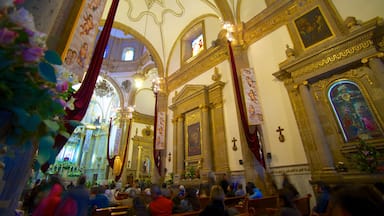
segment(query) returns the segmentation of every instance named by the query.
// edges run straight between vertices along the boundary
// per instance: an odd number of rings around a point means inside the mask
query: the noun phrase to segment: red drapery
[[[161,150],[157,150],[156,148],[156,144],[157,128],[157,123],[158,107],[157,109],[158,103],[158,92],[155,92],[155,103],[154,120],[154,128],[153,145],[153,153],[155,164],[155,165],[160,176],[161,176]]]
[[[103,61],[103,57],[104,51],[107,45],[117,9],[120,0],[113,0],[104,26],[96,45],[95,49],[93,54],[85,77],[79,89],[73,96],[75,99],[74,106],[75,106],[74,110],[66,109],[66,114],[65,118],[67,131],[71,134],[75,128],[69,124],[69,120],[74,120],[81,121],[86,113],[88,106],[90,102],[101,67]],[[58,150],[57,152],[59,152],[65,144],[67,140],[64,136],[58,135],[55,140],[54,148]],[[50,165],[46,162],[42,167],[42,171],[46,171]]]
[[[247,120],[240,90],[239,81],[236,67],[235,63],[235,59],[233,53],[231,42],[228,39],[228,44],[230,57],[230,61],[232,70],[232,75],[234,83],[237,103],[239,108],[241,121],[244,132],[248,146],[253,154],[254,154],[256,158],[263,167],[265,168],[265,162],[258,137],[257,135],[258,131],[256,126],[253,131],[251,131]]]

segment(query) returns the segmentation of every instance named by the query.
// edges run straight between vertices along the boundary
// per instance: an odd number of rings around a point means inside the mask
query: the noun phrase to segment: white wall
[[[359,0],[334,0],[332,1],[343,20],[345,20],[346,17],[350,16],[354,16],[357,20],[364,21],[362,22],[367,21],[377,16],[382,17],[384,16],[384,1],[382,0],[371,0],[367,1]]]
[[[262,126],[264,141],[264,148],[265,152],[271,152],[272,156],[271,166],[276,166],[307,163],[307,161],[292,108],[288,95],[283,83],[275,78],[272,74],[279,71],[278,64],[286,59],[285,52],[286,44],[292,45],[287,28],[283,26],[262,39],[253,44],[249,48],[249,58],[250,66],[254,68],[264,119]],[[279,126],[284,129],[283,134],[285,137],[285,142],[279,142],[279,135],[276,131]]]

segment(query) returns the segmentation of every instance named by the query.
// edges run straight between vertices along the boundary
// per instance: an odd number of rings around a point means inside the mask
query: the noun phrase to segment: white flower
[[[33,31],[37,31],[36,30],[33,17],[31,13],[27,10],[23,8],[21,8],[17,10],[10,14],[10,16],[9,16],[11,20],[12,21],[16,23],[25,28],[29,29]]]

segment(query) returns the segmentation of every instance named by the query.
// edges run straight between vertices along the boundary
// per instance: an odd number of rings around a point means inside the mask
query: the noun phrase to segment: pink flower
[[[33,48],[28,48],[23,50],[22,55],[24,60],[28,62],[35,62],[39,60],[43,55],[43,49],[39,47],[31,47]]]
[[[56,100],[58,103],[62,105],[62,107],[66,107],[66,103],[65,100],[62,99],[62,98],[58,98],[60,99]]]
[[[4,29],[0,29],[0,44],[9,44],[13,43],[18,35],[18,33],[10,30],[6,28],[2,28]]]
[[[56,86],[56,90],[59,92],[64,92],[68,90],[68,82],[64,80],[65,81],[58,81]]]

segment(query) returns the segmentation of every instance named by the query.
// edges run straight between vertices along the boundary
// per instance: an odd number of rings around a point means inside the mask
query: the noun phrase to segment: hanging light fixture
[[[136,88],[141,88],[145,80],[145,75],[144,77],[143,72],[138,72],[140,71],[136,72],[133,76],[133,78],[135,85]]]

